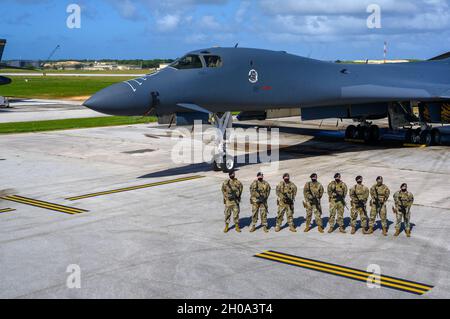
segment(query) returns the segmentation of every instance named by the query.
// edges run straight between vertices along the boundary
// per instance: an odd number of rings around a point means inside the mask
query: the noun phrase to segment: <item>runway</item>
[[[26,99],[16,99],[10,99],[10,108],[0,108],[0,123],[28,122],[35,121],[54,120],[76,118],[85,118],[107,116],[83,107],[81,101],[59,100]]]
[[[316,228],[307,234],[303,233],[305,212],[302,206],[303,194],[299,190],[295,215],[299,233],[294,234],[285,229],[279,233],[273,231],[276,209],[274,190],[269,201],[271,233],[249,233],[251,211],[248,189],[262,164],[240,165],[237,174],[245,189],[241,209],[242,235],[233,231],[223,234],[223,201],[220,187],[226,176],[220,172],[212,172],[206,163],[176,164],[171,161],[171,154],[178,140],[171,135],[179,129],[155,125],[140,125],[0,136],[1,161],[0,242],[0,298],[308,298],[450,298],[450,197],[450,157],[448,147],[410,148],[399,145],[371,146],[344,142],[330,121],[313,135],[306,134],[313,126],[291,122],[279,122],[290,129],[280,131],[280,144],[284,147],[280,154],[279,169],[265,174],[273,190],[285,172],[290,172],[294,183],[301,189],[312,172],[317,172],[322,183],[326,185],[337,171],[343,174],[344,181],[351,186],[356,175],[363,174],[369,187],[378,175],[383,175],[392,192],[398,189],[402,182],[407,182],[416,199],[412,212],[413,233],[409,240],[404,233],[395,239],[391,223],[389,237],[383,237],[379,228],[373,236],[342,234],[319,234]],[[372,265],[380,266],[381,278],[389,278],[387,282],[407,289],[371,288],[364,281],[350,279],[356,270],[363,279]],[[67,283],[69,265],[78,265],[81,270],[81,289],[69,289]],[[258,255],[269,256],[275,252],[281,255],[282,262],[254,257]],[[324,221],[328,218],[328,202],[323,200]],[[388,214],[389,220],[394,221],[390,198]],[[329,273],[336,266],[345,276]],[[308,268],[291,264],[301,262]],[[350,222],[346,210],[346,225]]]

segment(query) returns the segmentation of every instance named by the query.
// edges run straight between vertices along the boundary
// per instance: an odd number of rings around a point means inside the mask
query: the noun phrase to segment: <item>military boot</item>
[[[236,232],[241,233],[242,232],[239,225],[236,225],[235,228]]]
[[[225,226],[224,233],[228,233],[229,231],[229,224],[226,224]]]
[[[412,231],[408,230],[406,232],[407,237],[410,238],[411,236],[411,232]]]
[[[330,234],[334,232],[334,227],[330,227],[328,231],[329,235]]]
[[[324,230],[322,226],[320,226],[319,225],[318,230],[320,233],[324,233]]]
[[[373,227],[369,227],[369,230],[367,232],[368,235],[370,235],[374,233],[374,231]]]
[[[398,237],[400,235],[400,231],[401,230],[397,229],[394,235],[394,237]]]
[[[353,236],[356,232],[356,227],[352,227],[351,235],[352,234]]]
[[[254,226],[252,226],[250,230],[250,233],[254,233],[256,231],[256,227]]]
[[[267,226],[264,226],[263,229],[265,233],[269,233],[269,230]]]
[[[290,231],[296,233],[297,231],[295,227],[296,226],[291,225],[289,229]]]
[[[364,226],[362,229],[363,234],[366,235],[368,234],[368,232],[366,228]]]
[[[311,229],[309,222],[306,226],[305,230],[303,231],[306,233],[308,233]]]
[[[281,231],[281,227],[277,225],[275,229],[275,232],[280,232]]]
[[[348,232],[346,232],[344,227],[339,227],[340,234],[341,233],[345,234]]]
[[[386,228],[383,228],[382,234],[384,235],[382,236],[387,236],[388,234],[388,232]]]

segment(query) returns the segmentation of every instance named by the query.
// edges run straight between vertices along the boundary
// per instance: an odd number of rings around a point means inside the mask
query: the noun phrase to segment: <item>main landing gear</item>
[[[227,153],[227,146],[228,142],[227,129],[231,129],[232,127],[233,118],[231,112],[213,114],[210,119],[211,124],[212,124],[217,128],[220,133],[219,139],[216,142],[216,151],[214,157],[212,161],[212,167],[214,171],[222,171],[226,173],[235,170],[236,162],[235,157]]]
[[[345,138],[348,139],[358,140],[362,140],[366,143],[375,143],[379,141],[380,137],[380,130],[378,126],[373,124],[365,121],[357,126],[353,125],[348,126],[345,133]]]
[[[438,145],[442,145],[442,137],[441,133],[438,129],[434,128],[434,130],[430,125],[424,124],[421,127],[413,129],[414,128],[408,128],[405,135],[405,142],[412,144],[419,144],[429,146]]]

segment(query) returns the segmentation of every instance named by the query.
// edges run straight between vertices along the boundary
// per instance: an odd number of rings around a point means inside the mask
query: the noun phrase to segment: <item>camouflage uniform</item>
[[[328,191],[330,206],[330,210],[329,225],[331,230],[335,227],[336,213],[337,215],[337,222],[340,228],[344,228],[344,221],[345,199],[348,192],[348,188],[346,184],[342,182],[337,183],[336,181],[332,181],[328,186]]]
[[[256,226],[258,219],[258,214],[260,211],[261,217],[262,225],[268,228],[267,214],[268,216],[268,206],[267,202],[270,195],[271,190],[271,186],[265,181],[255,180],[250,187],[250,191],[251,197],[250,202],[252,206],[252,227]]]
[[[351,206],[351,227],[356,229],[357,220],[359,214],[361,221],[361,228],[366,229],[368,225],[367,207],[367,203],[369,198],[370,192],[366,186],[357,184],[350,190]]]
[[[371,206],[370,221],[369,226],[372,230],[376,222],[377,214],[379,213],[383,229],[387,229],[388,225],[387,220],[387,216],[386,203],[388,200],[390,195],[390,191],[388,187],[384,184],[380,185],[376,184],[370,189],[370,194],[372,199],[371,202]]]
[[[277,227],[281,227],[284,217],[285,212],[286,214],[288,223],[291,228],[295,228],[294,221],[294,204],[295,198],[297,194],[297,188],[295,184],[291,182],[287,183],[283,181],[276,187],[276,193],[278,197],[278,202]]]
[[[243,186],[241,182],[236,179],[229,179],[223,183],[222,188],[222,192],[224,197],[225,211],[225,223],[229,224],[231,219],[232,213],[235,225],[239,225],[240,203],[243,190]]]
[[[313,212],[314,214],[316,223],[319,227],[323,228],[322,215],[321,200],[324,193],[324,189],[322,185],[318,182],[307,182],[304,188],[304,194],[306,210],[307,215],[306,216],[306,224],[308,229],[311,223]]]
[[[399,191],[394,194],[395,205],[396,207],[396,231],[400,231],[401,227],[402,219],[403,217],[405,225],[405,229],[408,233],[411,229],[410,222],[410,210],[414,202],[414,197],[412,193]]]

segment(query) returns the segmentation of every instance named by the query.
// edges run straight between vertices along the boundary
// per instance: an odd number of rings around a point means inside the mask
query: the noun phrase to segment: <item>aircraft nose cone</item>
[[[84,106],[98,112],[110,115],[121,116],[128,116],[141,115],[145,113],[145,105],[142,98],[139,93],[133,90],[130,86],[125,83],[117,83],[100,91],[84,102]]]

